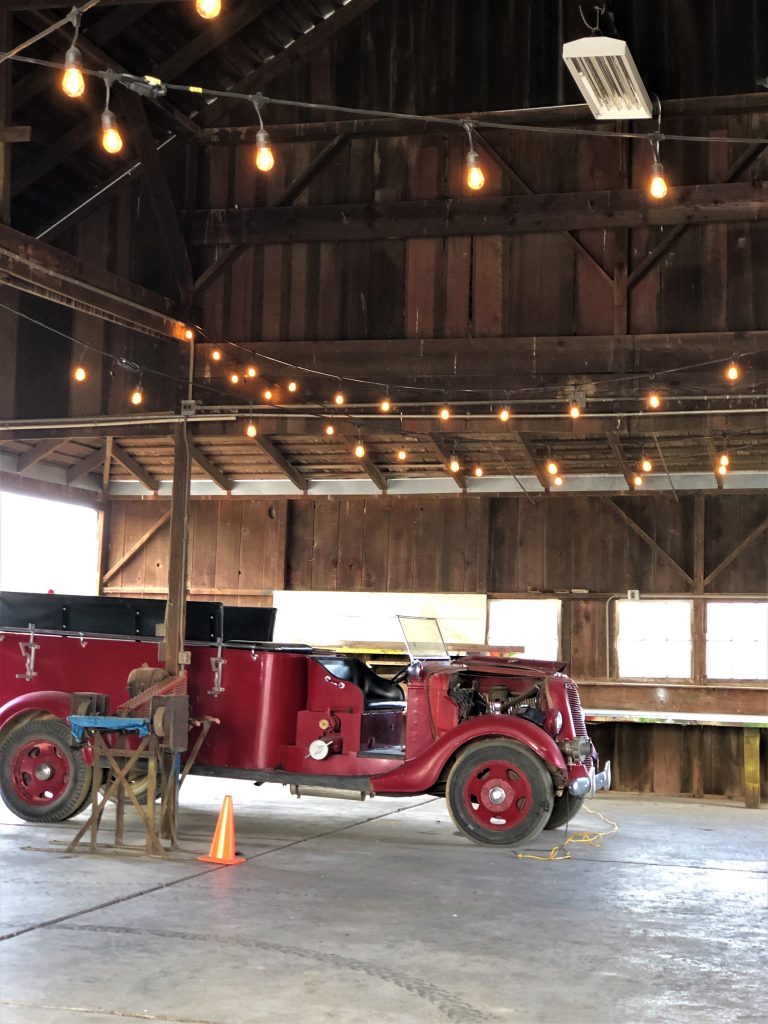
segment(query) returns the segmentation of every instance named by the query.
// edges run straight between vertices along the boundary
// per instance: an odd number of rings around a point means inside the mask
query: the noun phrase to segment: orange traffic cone
[[[235,846],[233,802],[231,796],[227,795],[223,801],[209,854],[198,857],[198,860],[223,865],[234,865],[245,862],[246,858],[236,855]]]

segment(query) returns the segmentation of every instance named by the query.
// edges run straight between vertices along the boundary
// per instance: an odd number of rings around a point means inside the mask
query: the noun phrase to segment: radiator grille
[[[573,722],[576,736],[588,736],[580,701],[578,689],[576,684],[569,681],[566,685],[566,692]],[[591,768],[593,764],[592,757],[588,756],[583,763],[587,768]]]

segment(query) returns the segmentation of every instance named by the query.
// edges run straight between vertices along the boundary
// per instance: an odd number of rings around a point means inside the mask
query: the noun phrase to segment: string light
[[[215,19],[221,12],[221,0],[196,0],[195,4],[197,13],[203,18],[207,20]]]
[[[407,452],[403,447],[397,452],[397,457],[400,462],[407,460]]]
[[[358,441],[357,445],[355,446],[354,453],[357,458],[362,458],[366,455],[366,450],[362,442]]]
[[[725,373],[725,378],[729,381],[733,382],[739,379],[740,375],[740,369],[738,364],[733,360],[726,368]]]
[[[292,393],[296,393],[298,389],[298,385],[296,381],[292,380],[288,381],[287,390]]]
[[[240,381],[240,376],[238,372],[234,371],[229,375],[229,379],[232,384],[238,384]]]
[[[80,50],[73,44],[67,51],[65,57],[65,68],[61,81],[61,87],[65,94],[71,98],[79,98],[83,96],[85,89],[85,81],[82,69],[82,60]]]
[[[257,371],[255,367],[249,366],[246,370],[246,376],[251,379],[255,378],[257,375]]]
[[[633,476],[633,484],[636,488],[642,486],[643,482],[643,477],[638,473]]]
[[[140,384],[133,391],[131,395],[131,403],[135,406],[140,406],[143,402],[143,392]]]
[[[661,397],[657,392],[653,391],[648,395],[646,400],[648,407],[652,409],[656,409],[660,408],[661,404]]]
[[[499,411],[498,416],[499,420],[504,423],[508,422],[510,418],[510,409],[507,407],[502,407]]]
[[[438,415],[442,421],[447,421],[451,416],[450,409],[446,406],[440,408]]]
[[[341,406],[345,404],[345,396],[343,392],[339,391],[334,395],[334,402],[337,406]]]
[[[331,423],[327,423],[324,429],[327,436],[332,436],[335,434],[335,426]]]
[[[74,380],[78,382],[84,382],[87,378],[87,371],[82,365],[78,365],[74,370],[73,375]]]
[[[553,481],[554,485],[558,487],[562,486],[563,484],[563,478],[559,475],[555,475]]]
[[[474,469],[474,473],[475,477],[479,477],[478,478],[483,476],[483,469],[481,466],[477,465]]]
[[[253,438],[257,436],[257,428],[255,423],[251,419],[248,423],[245,430],[246,435],[250,438]]]
[[[728,467],[730,464],[730,459],[728,454],[724,452],[719,457],[719,465],[722,467]]]
[[[379,411],[384,414],[389,413],[392,408],[392,404],[388,394],[384,397],[379,404]]]
[[[581,409],[577,401],[573,400],[569,405],[569,414],[571,418],[576,419],[581,416]]]
[[[256,134],[256,156],[255,161],[257,169],[263,173],[267,173],[273,169],[275,162],[274,154],[271,148],[269,134],[265,128],[261,112],[261,109],[265,102],[260,93],[254,99],[254,105],[259,121],[259,128]]]
[[[449,465],[449,468],[452,473],[458,473],[460,470],[460,464],[458,460],[455,455],[452,455]]]
[[[464,126],[467,133],[469,146],[466,158],[466,183],[468,188],[473,191],[477,191],[482,189],[485,183],[485,176],[479,161],[479,157],[474,147],[473,135],[471,122],[465,121]]]
[[[729,470],[728,464],[720,464],[717,468],[718,474],[722,476],[726,476]]]
[[[556,462],[552,461],[548,461],[546,468],[547,472],[550,476],[557,476],[559,467]]]
[[[210,357],[212,361],[217,362],[221,361],[223,357],[221,350],[215,347],[210,353]]]
[[[651,197],[656,200],[662,200],[667,196],[668,186],[664,174],[664,169],[660,157],[661,125],[662,110],[660,101],[657,96],[658,110],[657,131],[649,138],[652,154],[652,162],[648,190]]]
[[[653,469],[653,465],[650,459],[649,459],[643,454],[641,461],[641,468],[644,473],[650,473]]]
[[[271,401],[273,397],[273,392],[271,388],[266,388],[263,392],[263,398],[267,401]]]
[[[105,79],[106,94],[105,107],[101,117],[101,144],[105,151],[113,155],[119,153],[123,147],[123,140],[118,128],[117,120],[110,108],[110,98],[112,79]],[[190,336],[187,340],[191,340]]]
[[[194,332],[191,328],[187,327],[184,331],[184,339],[187,341],[193,341],[195,336]]]

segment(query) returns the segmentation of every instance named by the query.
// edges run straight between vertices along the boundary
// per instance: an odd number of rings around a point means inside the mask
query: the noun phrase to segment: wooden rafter
[[[429,439],[434,448],[442,466],[447,474],[455,483],[461,492],[466,492],[467,488],[467,482],[465,474],[460,470],[455,473],[451,473],[449,465],[450,461],[454,454],[441,435],[433,433],[429,435]]]
[[[104,444],[104,460],[102,472],[102,491],[107,492],[109,488],[113,446],[113,440],[112,436],[106,436]]]
[[[686,572],[671,555],[667,552],[620,507],[613,498],[601,494],[600,501],[616,515],[638,536],[648,545],[663,562],[680,576],[690,587],[693,583],[693,577]]]
[[[228,476],[194,443],[189,442],[190,454],[192,459],[220,489],[229,494],[234,488],[234,481]]]
[[[386,493],[387,489],[387,481],[384,475],[368,454],[365,454],[362,458],[356,459],[356,463],[359,464],[364,472],[374,484],[380,493]]]
[[[142,535],[104,574],[102,578],[102,585],[106,584],[140,552],[148,542],[168,521],[170,517],[170,509],[167,509]]]
[[[113,440],[112,451],[112,458],[117,461],[133,476],[149,490],[155,492],[159,490],[160,484],[137,460]]]
[[[56,439],[48,439],[38,442],[30,449],[19,457],[16,470],[18,474],[23,475],[30,469],[64,444],[69,439],[65,438],[60,438]]]
[[[106,449],[105,445],[101,445],[98,449],[76,463],[67,470],[67,484],[71,485],[87,476],[104,464],[106,455]]]
[[[587,192],[396,201],[301,207],[197,210],[184,213],[185,231],[193,245],[266,244],[284,242],[359,241],[539,233],[587,230],[612,230],[645,226],[768,220],[768,182],[736,183],[671,188],[665,202],[652,207],[641,190],[611,190]]]
[[[539,463],[534,454],[526,438],[519,431],[512,431],[511,435],[521,448],[526,462],[530,470],[536,477],[539,483],[546,492],[550,491],[551,479]]]
[[[768,515],[759,523],[708,575],[704,577],[703,584],[704,588],[708,587],[719,575],[739,557],[743,554],[744,551],[768,529]]]
[[[635,490],[634,476],[626,459],[621,443],[616,434],[612,431],[607,431],[606,435],[608,442],[617,464],[631,492]]]
[[[275,466],[300,490],[306,493],[308,489],[308,480],[287,459],[272,440],[260,435],[254,438],[254,442]]]
[[[708,451],[712,467],[712,472],[715,478],[716,485],[719,490],[724,490],[724,484],[723,477],[718,471],[718,457],[713,440],[711,436],[707,436],[706,441]]]

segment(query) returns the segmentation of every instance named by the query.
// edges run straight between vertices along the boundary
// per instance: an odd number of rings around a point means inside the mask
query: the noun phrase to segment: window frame
[[[654,595],[634,600],[623,596],[615,602],[613,618],[613,651],[615,670],[614,682],[631,682],[662,681],[668,683],[693,683],[694,661],[694,601],[692,597],[675,597],[660,595]],[[676,603],[681,605],[686,604],[689,610],[689,616],[688,620],[690,653],[689,674],[681,676],[667,676],[631,674],[622,674],[619,643],[621,631],[621,607],[625,604],[649,604],[653,602]]]
[[[709,625],[709,609],[714,605],[724,605],[737,606],[750,603],[765,606],[768,615],[768,599],[750,598],[735,600],[726,597],[720,598],[713,595],[704,602],[705,608],[704,624],[703,647],[704,680],[708,683],[731,685],[742,683],[764,685],[768,682],[768,669],[764,677],[746,676],[733,677],[710,675],[708,671]]]
[[[531,604],[547,601],[557,603],[556,629],[557,635],[557,652],[554,658],[542,658],[525,651],[520,655],[523,659],[561,661],[563,660],[563,598],[557,595],[547,594],[537,595],[522,594],[518,595],[506,595],[502,597],[488,597],[487,602],[485,639],[488,646],[506,646],[491,643],[490,634],[491,604],[514,602],[524,602]],[[511,646],[517,646],[516,642],[512,641]]]

